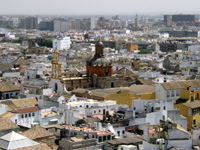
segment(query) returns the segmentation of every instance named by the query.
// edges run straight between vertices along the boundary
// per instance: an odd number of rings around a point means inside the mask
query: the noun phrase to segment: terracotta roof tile
[[[20,89],[15,85],[11,82],[0,81],[0,91],[2,92],[15,91],[20,91]]]
[[[20,128],[8,118],[0,118],[0,130],[4,130],[13,129]]]
[[[34,140],[47,137],[51,137],[55,135],[54,134],[48,131],[44,128],[39,125],[37,125],[28,130],[22,133],[22,135],[29,138],[30,139]]]
[[[192,87],[200,87],[200,80],[190,80],[186,81],[182,81],[174,82],[161,83],[161,85],[162,85],[164,89],[169,90],[184,89],[184,86],[185,84]]]
[[[131,93],[138,94],[153,93],[155,92],[155,86],[151,85],[133,85],[129,87],[131,88],[130,89]]]
[[[39,111],[39,108],[37,107],[29,107],[25,108],[21,108],[16,110],[22,114],[25,113],[29,113]]]
[[[28,106],[31,107],[38,105],[38,103],[36,99],[36,98],[33,97],[31,98],[18,99],[14,100],[4,100],[0,101],[1,104],[3,104],[7,105],[7,110],[9,111],[21,108],[28,107]]]
[[[47,144],[43,143],[33,146],[25,147],[17,149],[14,150],[52,150]]]
[[[194,109],[192,108],[196,108],[200,107],[200,101],[198,100],[191,102],[183,103],[183,105],[188,106],[188,107]]]

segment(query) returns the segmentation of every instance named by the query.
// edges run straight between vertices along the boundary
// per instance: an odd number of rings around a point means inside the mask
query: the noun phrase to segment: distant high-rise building
[[[164,21],[165,23],[169,22],[169,18],[170,20],[171,18],[172,22],[195,22],[195,15],[181,14],[178,14],[174,15],[164,15]]]
[[[164,15],[164,22],[165,22],[167,26],[172,26],[172,15]]]
[[[19,26],[20,28],[29,29],[38,29],[38,18],[34,17],[28,17],[20,20],[22,21],[21,22]]]
[[[91,28],[91,19],[89,18],[83,18],[81,19],[73,19],[69,20],[69,24],[71,24],[69,26],[70,30],[90,30]]]
[[[135,24],[135,28],[139,28],[139,20],[137,15],[136,13]]]
[[[105,28],[110,26],[109,19],[105,19],[104,17],[100,17],[97,21],[97,27],[100,28]]]
[[[181,21],[195,21],[195,15],[186,15],[183,14],[179,15],[172,15],[172,21],[176,22]]]
[[[54,21],[44,21],[40,22],[40,24],[39,29],[42,30],[46,30],[53,31],[54,29]]]
[[[69,22],[67,20],[61,19],[57,19],[59,20],[54,20],[54,31],[57,32],[65,32],[69,30]]]

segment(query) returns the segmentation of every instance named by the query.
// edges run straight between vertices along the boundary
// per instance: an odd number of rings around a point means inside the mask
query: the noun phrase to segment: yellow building
[[[189,86],[185,84],[184,87],[184,89],[181,89],[180,92],[180,98],[176,100],[176,102],[177,104],[187,102],[191,102],[195,100],[200,100],[200,91],[198,90],[192,90],[191,86]]]
[[[130,88],[122,90],[120,90],[120,92],[113,94],[109,94],[105,96],[104,95],[104,100],[113,100],[117,101],[118,106],[119,105],[122,104],[126,104],[130,107],[132,107],[132,100],[136,100],[140,98],[144,100],[149,100],[156,99],[155,88],[153,85],[132,85]]]
[[[200,123],[200,99],[199,94],[200,96],[200,91],[198,90],[192,90],[191,86],[189,86],[185,84],[184,87],[184,89],[180,90],[180,98],[176,100],[177,105],[174,105],[175,108],[180,109],[180,114],[187,118],[188,124],[188,129],[191,130],[192,126],[194,126],[199,127],[198,122]]]
[[[180,114],[187,118],[188,124],[188,130],[191,130],[192,126],[196,127],[200,127],[199,125],[200,121],[200,101],[198,100],[190,102],[189,102],[178,104],[174,106],[175,108],[180,109]]]

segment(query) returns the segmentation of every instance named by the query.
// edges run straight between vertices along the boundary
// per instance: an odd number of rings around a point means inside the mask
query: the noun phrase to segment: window
[[[22,113],[21,118],[24,118],[24,115]]]
[[[163,109],[166,110],[166,106],[164,106]]]
[[[163,120],[165,120],[165,116],[163,114]]]
[[[107,138],[107,140],[110,140],[111,139],[111,135],[108,135]]]
[[[196,125],[196,119],[193,120],[193,125]]]
[[[103,141],[106,141],[106,136],[103,136]]]
[[[174,97],[175,95],[174,91],[171,92],[171,97]]]
[[[93,112],[96,113],[96,111]]]
[[[122,134],[125,134],[125,130],[124,131],[123,129]]]
[[[27,118],[27,114],[25,114],[25,118]]]
[[[114,88],[114,82],[111,82],[111,88]]]
[[[97,141],[102,142],[102,137],[99,137],[99,140]]]
[[[29,117],[31,117],[31,113],[29,113]]]
[[[170,92],[168,90],[166,93],[166,97],[170,97]]]
[[[176,90],[176,96],[179,96],[179,92],[180,91]]]
[[[120,136],[120,131],[117,131],[118,136]]]
[[[99,112],[100,114],[101,110],[99,110]]]
[[[33,118],[35,115],[35,113],[32,113]]]

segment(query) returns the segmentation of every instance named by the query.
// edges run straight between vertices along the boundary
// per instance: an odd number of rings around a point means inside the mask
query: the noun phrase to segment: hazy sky
[[[7,14],[15,14],[34,15],[41,14],[64,15],[77,15],[106,14],[110,15],[117,14],[136,14],[134,13],[143,14],[147,14],[151,13],[152,14],[175,13],[200,13],[200,0],[0,0],[0,15]]]

